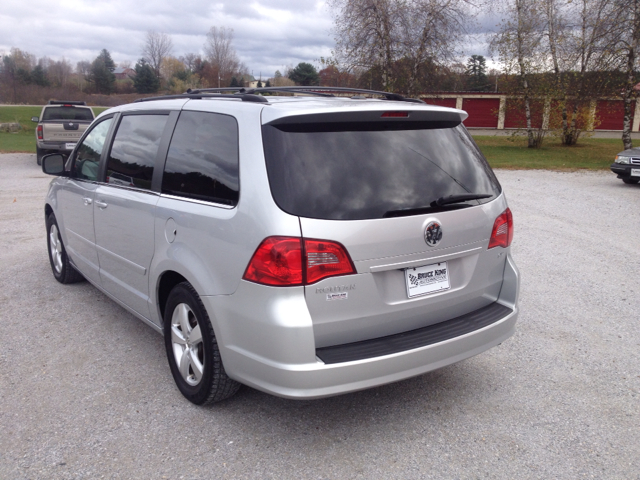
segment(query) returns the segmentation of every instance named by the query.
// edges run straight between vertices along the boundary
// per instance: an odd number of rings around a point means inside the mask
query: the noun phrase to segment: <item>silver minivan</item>
[[[55,175],[46,198],[45,213],[49,254],[54,277],[63,284],[85,279],[164,336],[170,368],[180,392],[194,404],[207,404],[232,396],[242,384],[285,398],[318,398],[364,389],[405,379],[469,358],[503,342],[514,333],[518,309],[519,274],[510,253],[514,222],[499,182],[463,124],[465,111],[428,105],[396,94],[333,88],[309,87],[243,90],[207,89],[174,96],[152,98],[107,110],[94,121],[66,162],[58,153],[43,157],[43,171]]]

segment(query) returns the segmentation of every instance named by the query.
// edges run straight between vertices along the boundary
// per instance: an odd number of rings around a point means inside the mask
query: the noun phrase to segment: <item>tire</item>
[[[41,166],[42,164],[42,157],[47,153],[46,150],[41,149],[38,147],[36,147],[36,155],[37,165]]]
[[[68,257],[61,238],[57,222],[54,214],[50,213],[46,218],[47,238],[47,243],[49,258],[53,274],[57,281],[63,284],[69,284],[78,282],[84,280],[82,274],[75,269],[71,264]]]
[[[186,399],[197,405],[205,405],[221,401],[234,395],[241,385],[227,376],[223,365],[215,335],[208,315],[197,293],[187,281],[174,286],[168,297],[164,315],[164,334],[167,356],[171,371],[177,386]]]
[[[640,182],[640,179],[622,178],[624,179],[622,179],[625,184],[636,184]]]

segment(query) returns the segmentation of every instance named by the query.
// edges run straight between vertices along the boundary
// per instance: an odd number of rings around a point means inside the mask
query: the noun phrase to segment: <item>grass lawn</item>
[[[578,141],[578,145],[567,147],[562,145],[558,139],[552,138],[546,138],[541,149],[530,149],[526,147],[526,138],[519,138],[514,142],[508,137],[486,136],[473,136],[493,168],[522,169],[573,170],[579,169],[602,170],[607,170],[617,154],[624,149],[620,139],[585,138]]]
[[[35,128],[37,124],[31,121],[31,117],[40,115],[42,107],[20,106],[0,106],[0,123],[11,123],[18,122],[22,127],[21,131],[14,133],[0,132],[0,153],[24,152],[29,153],[36,153],[35,134]],[[92,107],[93,111],[96,116],[107,108],[102,107]]]

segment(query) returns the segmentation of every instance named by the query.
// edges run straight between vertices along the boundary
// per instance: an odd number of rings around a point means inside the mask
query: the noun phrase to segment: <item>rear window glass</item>
[[[87,108],[69,107],[64,106],[60,107],[49,107],[45,109],[42,120],[44,121],[53,120],[67,120],[90,121],[94,118],[91,110]]]
[[[281,209],[294,215],[311,218],[343,220],[383,218],[393,212],[427,207],[440,197],[465,194],[489,194],[489,198],[464,202],[446,208],[459,208],[488,202],[500,194],[500,186],[489,165],[464,127],[446,128],[424,128],[426,124],[418,124],[413,128],[380,122],[363,127],[350,124],[263,125],[263,141],[270,185],[273,197]]]

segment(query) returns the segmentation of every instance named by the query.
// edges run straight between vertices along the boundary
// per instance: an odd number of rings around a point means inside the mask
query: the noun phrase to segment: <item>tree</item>
[[[562,144],[573,145],[577,142],[584,126],[578,124],[579,113],[588,111],[590,101],[597,97],[600,92],[605,86],[600,83],[611,80],[602,75],[589,75],[590,72],[601,72],[613,70],[615,58],[613,49],[620,31],[620,27],[617,21],[618,12],[615,5],[614,0],[577,0],[570,14],[579,21],[570,31],[567,40],[570,53],[570,61],[574,71],[574,83],[571,87],[572,105],[570,109],[564,107],[562,125]],[[567,119],[570,112],[571,120]]]
[[[84,85],[84,83],[87,81],[90,74],[91,64],[89,61],[83,60],[76,63],[76,73],[77,77],[78,87],[82,92]]]
[[[336,41],[336,53],[339,61],[350,71],[358,68],[363,69],[371,75],[375,72],[386,91],[394,91],[401,83],[410,95],[418,91],[423,67],[429,61],[442,63],[453,58],[456,51],[457,39],[461,38],[469,22],[467,8],[470,2],[462,0],[328,0],[334,14],[334,33]]]
[[[185,72],[186,68],[183,62],[177,58],[170,56],[168,56],[163,59],[161,66],[161,76],[165,81],[169,81],[173,77],[177,77],[181,72]]]
[[[257,88],[262,88],[263,86],[262,82],[263,81],[259,80],[258,79]]]
[[[208,61],[211,67],[211,71],[209,75],[218,88],[222,83],[227,84],[235,73],[239,73],[242,67],[235,50],[232,45],[233,35],[233,29],[229,28],[212,26],[207,34],[207,38],[204,47],[205,52]]]
[[[192,53],[188,53],[183,56],[180,56],[179,59],[185,66],[186,70],[192,73],[196,73],[196,64],[203,62],[199,55]]]
[[[532,91],[529,76],[543,69],[544,65],[539,63],[539,59],[543,57],[541,53],[542,31],[541,19],[537,7],[529,0],[509,0],[506,6],[505,17],[491,43],[491,50],[497,52],[507,75],[515,74],[519,80],[514,93],[521,97],[524,109],[527,135],[529,148],[537,148],[541,146],[544,133],[542,129],[538,130],[538,136],[534,135],[531,116],[531,103]]]
[[[640,0],[621,0],[618,4],[618,12],[624,12],[622,24],[620,29],[623,33],[619,41],[619,50],[621,53],[622,66],[621,70],[625,73],[625,79],[622,94],[624,105],[624,117],[622,138],[624,149],[632,148],[631,131],[632,126],[631,121],[633,114],[633,106],[638,95],[638,91],[634,88],[638,78],[638,63],[640,60]]]
[[[115,65],[108,50],[103,49],[98,56],[92,63],[89,73],[88,81],[94,84],[97,93],[110,94],[114,91],[115,79],[113,72]]]
[[[272,86],[270,81],[268,78],[265,84],[265,87],[268,88]]]
[[[491,88],[486,75],[486,61],[483,55],[472,55],[467,62],[467,68],[465,73],[468,77],[467,85],[470,91],[486,91]]]
[[[156,76],[152,67],[148,64],[144,58],[141,58],[136,64],[135,68],[136,74],[133,78],[134,87],[137,93],[143,94],[148,93],[156,93],[160,86],[160,79]]]
[[[319,76],[314,66],[308,63],[301,62],[289,73],[288,78],[293,81],[297,84],[304,86],[319,85]]]
[[[151,67],[158,78],[160,79],[162,60],[170,54],[173,48],[172,38],[168,34],[154,31],[148,31],[145,38],[145,42],[142,48],[142,57]]]
[[[41,64],[37,64],[34,68],[31,73],[30,78],[31,76],[31,82],[42,87],[46,87],[50,85],[50,83],[47,77],[47,73],[44,69]]]
[[[50,62],[50,63],[47,69],[47,75],[52,84],[56,86],[65,87],[69,81],[70,77],[72,73],[72,65],[64,58],[59,61]]]
[[[9,55],[3,55],[1,67],[0,77],[7,86],[13,90],[13,103],[18,103],[18,86],[31,82],[31,71],[35,65],[35,56],[29,53],[16,48],[11,48]]]

